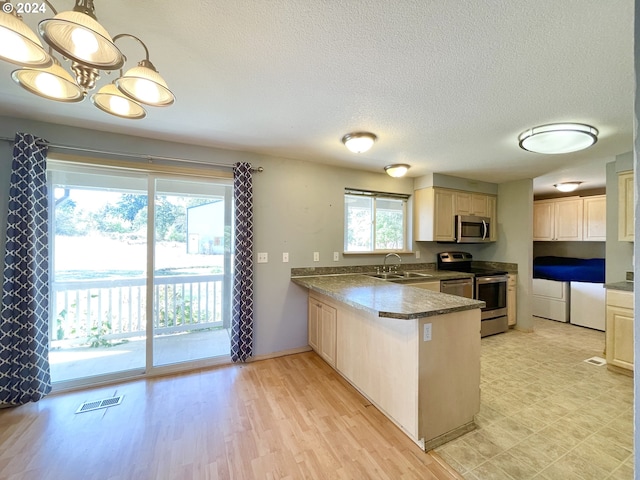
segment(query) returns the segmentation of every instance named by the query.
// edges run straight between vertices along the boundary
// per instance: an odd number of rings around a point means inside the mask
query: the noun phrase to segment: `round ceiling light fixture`
[[[571,123],[558,123],[534,127],[525,131],[518,136],[519,145],[522,149],[536,153],[549,154],[560,154],[573,152],[585,149],[591,146],[597,142],[599,132],[596,128],[585,124]]]
[[[377,139],[377,136],[375,134],[368,132],[355,132],[344,135],[342,139],[342,143],[353,153],[362,153],[368,151],[373,145]]]
[[[398,178],[404,176],[407,172],[411,165],[405,164],[394,164],[392,165],[388,165],[384,167],[385,172],[391,177]]]
[[[574,182],[565,182],[557,184],[554,184],[554,187],[558,190],[562,192],[572,192],[576,190],[580,185],[583,182],[576,181]]]

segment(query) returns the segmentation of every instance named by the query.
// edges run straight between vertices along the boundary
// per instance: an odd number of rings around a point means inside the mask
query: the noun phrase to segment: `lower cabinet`
[[[632,374],[634,367],[634,316],[633,293],[624,291],[613,290],[609,289],[606,294],[606,357],[608,368],[618,372]]]
[[[439,315],[409,319],[382,317],[374,313],[354,307],[316,292],[309,291],[309,345],[341,375],[408,436],[423,449],[430,450],[475,428],[474,419],[480,408],[480,309],[457,311]]]
[[[508,274],[507,291],[507,313],[508,325],[513,327],[516,323],[517,313],[516,303],[517,293],[517,275],[513,274]]]
[[[321,300],[313,295],[309,295],[308,304],[308,343],[327,363],[334,367],[336,363],[336,341],[337,319],[337,311],[335,307],[330,305],[325,301]]]

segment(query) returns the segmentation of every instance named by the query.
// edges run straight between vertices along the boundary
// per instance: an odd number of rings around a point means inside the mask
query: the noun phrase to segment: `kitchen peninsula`
[[[423,449],[430,450],[474,428],[474,417],[480,407],[480,310],[484,302],[413,287],[408,283],[392,283],[366,274],[296,275],[292,272],[292,282],[309,290],[309,344],[335,369]]]

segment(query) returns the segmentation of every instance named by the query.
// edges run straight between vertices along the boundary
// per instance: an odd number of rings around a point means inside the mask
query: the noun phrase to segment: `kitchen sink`
[[[399,274],[401,278],[418,278],[431,277],[434,275],[425,273],[406,271],[408,272],[403,272]]]
[[[387,273],[372,273],[364,274],[371,277],[387,280],[388,279],[397,279],[404,278],[402,274],[389,272]]]
[[[407,271],[408,272],[397,272],[375,273],[368,273],[365,275],[385,280],[396,280],[403,279],[422,278],[431,277],[434,275],[424,273]]]

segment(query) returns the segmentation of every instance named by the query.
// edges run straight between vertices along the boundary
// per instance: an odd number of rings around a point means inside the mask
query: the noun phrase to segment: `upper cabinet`
[[[456,214],[461,215],[471,215],[488,217],[488,195],[475,193],[457,191],[455,192],[456,204]]]
[[[437,187],[430,187],[414,191],[414,236],[416,241],[439,241],[446,242],[455,241],[455,215],[476,215],[490,218],[493,225],[490,232],[490,240],[495,241],[497,237],[497,200],[495,195],[491,195],[461,191]]]
[[[538,201],[534,201],[534,218],[533,241],[606,241],[606,195],[588,197],[568,197]]]
[[[618,209],[618,239],[621,241],[634,241],[634,182],[633,171],[619,173],[618,178],[618,196],[619,200]]]
[[[583,197],[583,240],[588,241],[606,241],[606,195]]]

